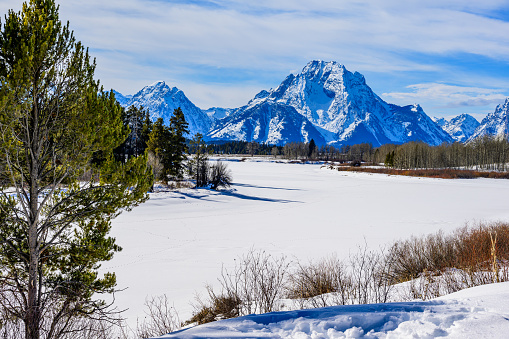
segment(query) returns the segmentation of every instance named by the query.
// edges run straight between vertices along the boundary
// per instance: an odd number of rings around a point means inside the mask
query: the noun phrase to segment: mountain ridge
[[[488,114],[481,122],[472,135],[466,142],[470,142],[480,137],[487,135],[502,136],[507,137],[509,134],[509,99],[508,97],[504,103],[497,106],[494,112]]]
[[[411,141],[421,141],[435,146],[445,142],[465,141],[475,134],[472,126],[477,122],[472,116],[462,115],[448,121],[430,118],[418,104],[403,106],[387,103],[371,90],[362,74],[348,71],[344,66],[334,61],[328,62],[315,60],[310,62],[297,74],[290,74],[274,89],[260,91],[246,105],[236,108],[226,108],[214,107],[204,110],[199,108],[190,101],[180,89],[168,86],[163,80],[145,87],[134,95],[125,96],[115,91],[119,103],[125,107],[132,105],[143,106],[148,109],[153,120],[161,117],[167,124],[175,108],[181,107],[190,127],[190,135],[201,133],[207,141],[243,140],[283,145],[288,142],[308,142],[313,138],[317,144],[328,144],[338,146],[364,142],[371,142],[374,147],[389,143],[400,144]],[[505,113],[509,107],[509,101],[506,101]],[[492,131],[494,127],[485,127],[486,131]],[[499,115],[493,114],[492,121]],[[500,116],[497,121],[504,120]],[[481,127],[482,123],[475,130]]]

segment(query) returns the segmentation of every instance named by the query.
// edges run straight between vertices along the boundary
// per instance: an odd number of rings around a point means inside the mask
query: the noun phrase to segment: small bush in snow
[[[209,182],[211,189],[217,190],[220,187],[229,187],[232,182],[232,177],[231,172],[225,164],[219,161],[210,167],[209,174]]]

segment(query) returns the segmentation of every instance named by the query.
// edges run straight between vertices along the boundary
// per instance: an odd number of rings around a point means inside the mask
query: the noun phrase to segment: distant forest
[[[375,148],[371,144],[367,143],[337,147],[327,145],[319,147],[312,140],[308,143],[289,143],[284,146],[280,146],[241,141],[232,141],[217,143],[209,143],[206,148],[209,153],[220,154],[270,155],[290,160],[309,161],[330,161],[344,163],[349,162],[353,165],[359,165],[363,163],[384,164],[388,167],[399,169],[437,169],[442,168],[488,170],[507,171],[509,161],[509,143],[507,137],[484,136],[466,144],[460,143],[447,143],[437,146],[431,146],[422,142],[411,142],[399,145],[393,144],[388,144]]]

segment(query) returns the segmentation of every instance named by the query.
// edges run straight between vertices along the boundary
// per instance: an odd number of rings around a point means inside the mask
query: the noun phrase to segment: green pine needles
[[[116,161],[112,151],[123,143],[130,131],[122,124],[123,111],[111,93],[105,93],[94,78],[95,63],[81,43],[76,41],[68,26],[59,21],[58,8],[52,0],[30,0],[18,14],[11,10],[0,24],[0,313],[0,333],[17,337],[24,333],[25,338],[61,338],[78,329],[74,324],[85,318],[103,318],[111,316],[111,308],[99,295],[114,292],[116,281],[114,273],[99,274],[100,262],[111,259],[114,253],[121,249],[109,235],[111,220],[123,210],[128,210],[147,199],[147,191],[152,184],[152,174],[145,155],[130,158],[126,161]],[[12,324],[7,332],[7,322]]]

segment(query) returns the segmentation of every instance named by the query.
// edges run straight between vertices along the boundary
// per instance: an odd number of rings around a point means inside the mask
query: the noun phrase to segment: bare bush
[[[391,278],[394,283],[408,281],[404,299],[418,299],[427,300],[467,288],[495,282],[509,281],[509,225],[500,223],[480,224],[473,227],[466,226],[445,237],[441,232],[421,238],[413,238],[409,240],[397,242],[393,245],[389,254],[393,267],[391,274]]]
[[[212,288],[208,287],[209,301],[201,302],[193,316],[187,323],[192,323],[192,320],[206,322],[215,320],[219,317],[241,316],[256,313],[265,313],[279,310],[278,301],[284,297],[286,279],[290,265],[285,256],[275,257],[263,251],[250,250],[248,254],[241,257],[237,260],[233,269],[229,270],[223,266],[219,282],[221,286],[221,293],[217,294],[213,292]],[[218,312],[223,308],[227,311]]]
[[[208,299],[205,303],[197,296],[198,305],[195,307],[196,311],[189,320],[185,322],[186,325],[191,324],[202,324],[223,319],[233,318],[240,316],[240,309],[242,301],[235,295],[228,295],[224,294],[218,295],[214,292],[212,286],[206,286],[208,295]]]
[[[393,285],[390,278],[391,274],[391,262],[383,248],[378,251],[369,251],[367,245],[363,247],[359,247],[359,251],[355,254],[351,255],[349,261],[351,270],[353,297],[358,304],[377,303],[383,303],[388,301],[389,295]]]
[[[425,271],[440,271],[448,267],[453,267],[456,259],[455,247],[452,236],[446,237],[439,231],[438,233],[419,238],[413,237],[408,240],[395,242],[390,249],[388,255],[391,262],[391,276],[393,283],[407,281],[415,278]]]
[[[345,305],[351,303],[352,282],[349,274],[346,269],[345,264],[335,257],[331,257],[315,263],[310,262],[308,265],[297,264],[297,269],[290,275],[288,287],[288,298],[298,300],[300,308],[309,307],[323,307],[335,305]]]
[[[146,312],[145,310],[146,315],[142,321],[138,321],[137,328],[135,332],[137,338],[148,338],[163,335],[174,331],[180,329],[180,320],[177,312],[174,307],[170,304],[166,295],[147,298],[145,302]]]
[[[232,182],[232,176],[230,171],[225,163],[219,161],[210,167],[209,176],[209,181],[211,189],[217,190],[220,187],[229,187]]]
[[[264,251],[260,251],[250,250],[248,254],[241,257],[236,262],[234,269],[230,271],[223,267],[220,282],[223,290],[230,296],[237,296],[242,302],[240,311],[241,315],[245,315],[255,313],[265,313],[278,310],[276,307],[276,301],[284,296],[284,289],[289,267],[289,263],[284,255],[277,258],[272,256]]]

